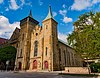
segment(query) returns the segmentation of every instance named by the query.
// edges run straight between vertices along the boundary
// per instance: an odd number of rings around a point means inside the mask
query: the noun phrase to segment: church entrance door
[[[21,70],[22,66],[22,64],[23,63],[19,62],[19,70]]]
[[[35,59],[33,62],[33,69],[37,69],[37,61]]]
[[[44,69],[46,69],[47,71],[48,67],[48,61],[45,61],[44,64]]]

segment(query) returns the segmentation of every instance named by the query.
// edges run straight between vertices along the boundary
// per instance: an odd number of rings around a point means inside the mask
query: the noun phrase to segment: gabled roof
[[[71,48],[73,48],[67,44],[67,43],[60,39],[58,39],[59,42]]]
[[[39,22],[33,18],[32,13],[32,11],[30,9],[29,15],[21,20],[20,21],[20,25],[26,22],[27,20],[31,22],[32,23],[37,24],[35,25],[39,24]]]
[[[68,44],[62,40],[60,39],[58,39],[58,41],[68,46]]]
[[[0,38],[0,45],[1,45],[7,41],[8,40],[4,38]]]
[[[13,33],[10,38],[9,41],[11,41],[15,40],[19,38],[20,30],[20,29],[16,27],[16,28],[13,32]]]

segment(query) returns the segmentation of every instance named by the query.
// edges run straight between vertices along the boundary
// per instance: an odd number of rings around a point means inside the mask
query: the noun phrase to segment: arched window
[[[22,50],[21,48],[20,57],[22,57]]]
[[[34,56],[37,56],[38,50],[38,41],[35,41],[34,44]]]
[[[48,27],[48,25],[46,25],[46,30]]]
[[[65,64],[66,66],[66,51],[64,49],[64,54]]]
[[[22,34],[22,42],[24,39],[24,34]]]
[[[38,34],[39,33],[36,33],[36,37]]]
[[[59,47],[59,61],[61,61],[61,49]]]
[[[47,52],[48,48],[46,46],[46,50],[45,53],[46,51],[45,55],[47,56]]]

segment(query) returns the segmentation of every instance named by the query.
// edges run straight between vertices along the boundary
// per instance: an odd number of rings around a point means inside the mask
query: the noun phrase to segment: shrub
[[[100,73],[100,63],[92,63],[91,65],[90,63],[91,72]]]

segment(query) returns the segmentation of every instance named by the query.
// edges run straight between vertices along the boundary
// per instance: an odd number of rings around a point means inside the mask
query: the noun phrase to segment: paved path
[[[100,77],[80,77],[67,75],[58,75],[58,73],[44,73],[30,72],[21,72],[23,73],[16,72],[18,73],[10,72],[0,72],[0,78],[100,78]]]

